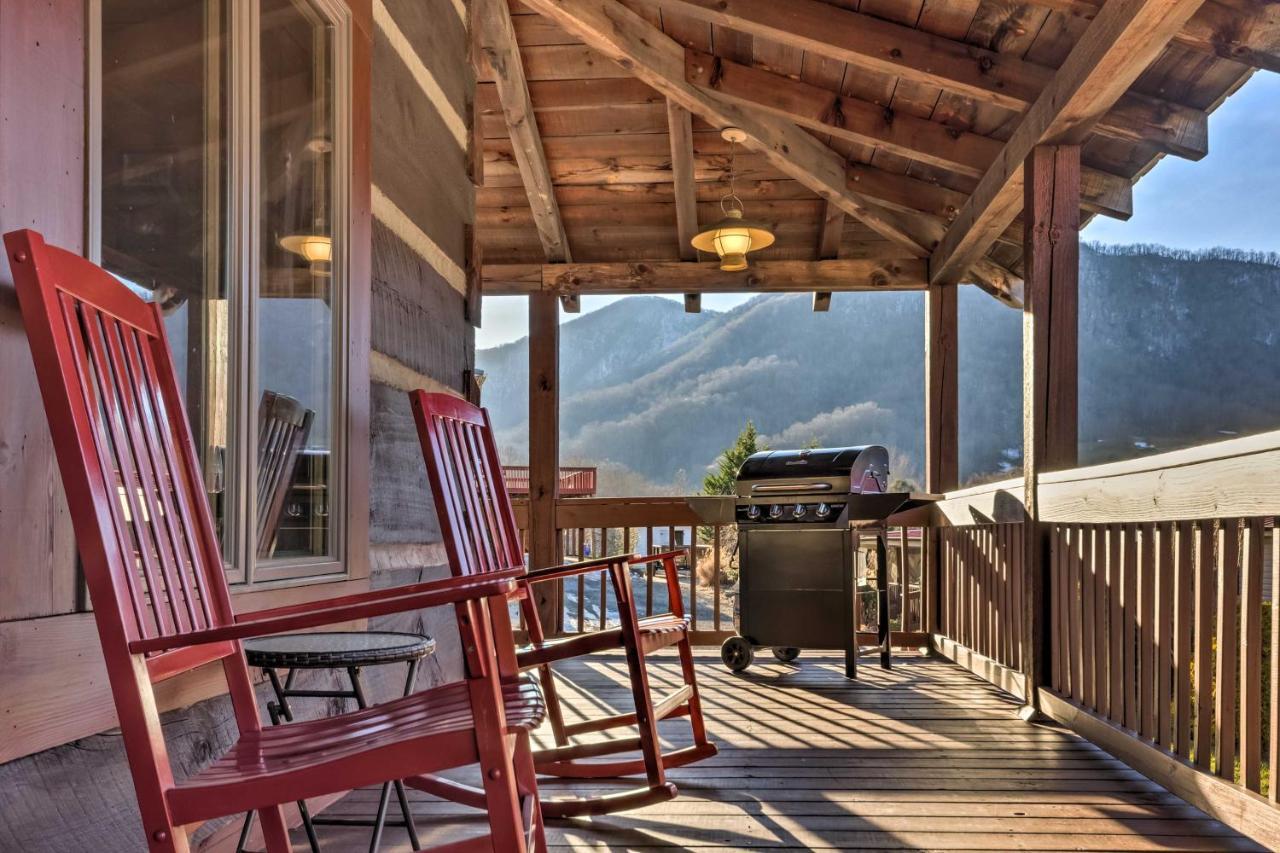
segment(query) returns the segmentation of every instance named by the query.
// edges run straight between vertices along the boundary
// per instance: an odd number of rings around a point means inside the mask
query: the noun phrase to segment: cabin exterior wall
[[[369,277],[353,275],[351,287],[365,290],[363,327],[355,330],[367,361],[367,375],[355,378],[350,416],[368,427],[368,466],[350,488],[368,488],[368,566],[347,580],[239,593],[235,607],[245,610],[442,577],[448,570],[405,391],[414,388],[460,393],[474,360],[474,333],[467,308],[467,235],[475,212],[469,165],[474,77],[469,60],[468,5],[464,0],[350,0],[357,46],[371,54],[371,71],[354,72],[354,118],[368,122],[365,159],[372,179],[353,189],[353,209],[372,213],[352,236],[370,243]],[[0,678],[8,694],[0,707],[0,850],[56,851],[141,849],[142,834],[93,623],[77,572],[73,538],[7,262],[0,263],[0,521]],[[86,245],[86,37],[89,5],[83,0],[52,0],[41,3],[0,3],[0,232],[28,226],[40,230],[51,243],[83,251]],[[236,727],[218,675],[199,671],[157,690],[175,774],[196,770],[229,746]],[[461,665],[452,613],[437,611],[386,617],[371,627],[424,632],[438,638],[439,652],[420,672],[420,685],[456,677]],[[404,683],[399,667],[370,670],[365,683],[376,698],[394,695]],[[237,821],[206,824],[197,837],[202,849],[231,849]],[[311,714],[330,710],[313,701]],[[361,136],[354,131],[357,166]],[[337,685],[334,675],[312,676]]]

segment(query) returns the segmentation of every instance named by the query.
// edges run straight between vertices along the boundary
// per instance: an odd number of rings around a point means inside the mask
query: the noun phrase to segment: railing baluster
[[[1261,706],[1262,672],[1262,545],[1263,527],[1261,518],[1251,518],[1246,523],[1242,550],[1240,659],[1241,665],[1239,737],[1240,749],[1240,783],[1253,792],[1260,791]]]
[[[723,630],[721,624],[721,525],[715,525],[713,535],[713,576],[712,580],[714,601],[713,610],[713,628],[717,631]]]
[[[1271,574],[1270,631],[1270,694],[1269,744],[1268,755],[1269,767],[1268,798],[1273,803],[1280,803],[1280,780],[1275,775],[1280,772],[1280,609],[1276,606],[1280,596],[1280,519],[1271,516],[1272,527],[1271,536]]]
[[[1138,544],[1137,527],[1132,524],[1125,524],[1122,529],[1123,591],[1123,615],[1124,621],[1122,639],[1124,658],[1124,690],[1125,696],[1124,725],[1136,732],[1141,726],[1138,702],[1139,662],[1138,658],[1139,640],[1138,633],[1139,589]]]
[[[1195,731],[1195,764],[1205,770],[1210,769],[1212,752],[1213,684],[1213,639],[1214,635],[1216,532],[1212,522],[1199,522],[1195,528],[1198,542],[1196,570],[1195,677],[1196,720]]]
[[[1143,524],[1140,529],[1139,596],[1139,705],[1140,711],[1139,724],[1140,735],[1150,739],[1156,739],[1156,715],[1155,700],[1153,696],[1155,680],[1155,596],[1156,586],[1155,527],[1151,524]]]
[[[1169,749],[1174,742],[1174,733],[1171,728],[1173,704],[1172,673],[1173,595],[1174,557],[1173,524],[1166,522],[1157,525],[1157,566],[1155,614],[1156,646],[1156,729],[1155,740],[1160,745]]]
[[[607,572],[602,570],[599,574],[600,584],[599,622],[601,631],[607,627],[608,597],[609,578]],[[608,528],[600,528],[600,556],[609,556],[608,533]]]
[[[1217,676],[1215,716],[1215,770],[1217,775],[1230,781],[1235,775],[1236,695],[1238,680],[1238,636],[1237,623],[1239,588],[1239,525],[1236,519],[1227,519],[1222,522],[1219,534],[1220,546],[1218,565],[1217,652]]]
[[[1077,542],[1073,546],[1073,556],[1081,568],[1081,599],[1082,629],[1081,633],[1082,679],[1081,697],[1084,705],[1092,710],[1097,708],[1095,671],[1095,645],[1097,634],[1095,606],[1095,567],[1092,560],[1092,526],[1076,525]]]
[[[1111,706],[1110,612],[1109,587],[1107,572],[1107,529],[1101,525],[1092,525],[1092,551],[1093,579],[1095,595],[1094,616],[1094,646],[1097,656],[1095,671],[1095,704],[1100,715],[1110,718]]]
[[[1184,758],[1190,759],[1193,724],[1191,713],[1191,642],[1193,633],[1194,577],[1194,524],[1188,521],[1179,521],[1177,525],[1177,547],[1174,577],[1174,653],[1176,709],[1175,752]]]

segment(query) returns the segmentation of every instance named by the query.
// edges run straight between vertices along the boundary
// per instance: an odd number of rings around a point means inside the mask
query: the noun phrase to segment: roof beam
[[[483,270],[485,295],[525,295],[535,293],[621,295],[644,293],[693,294],[703,293],[836,291],[841,292],[925,290],[925,262],[919,259],[901,258],[897,259],[847,259],[816,261],[756,260],[746,272],[728,273],[721,271],[717,262],[690,263],[677,261],[557,264],[486,264]]]
[[[806,127],[846,140],[878,147],[892,153],[968,177],[980,178],[1004,148],[1002,140],[956,129],[940,122],[914,116],[798,80],[686,48],[686,80],[740,104],[757,107]],[[1082,182],[1093,210],[1115,218],[1127,219],[1132,214],[1132,185],[1127,178],[1096,169],[1084,169]]]
[[[1054,69],[815,0],[661,0],[663,7],[789,46],[1018,111],[1027,110],[1054,77]],[[1198,160],[1207,153],[1207,116],[1201,111],[1135,93],[1118,99],[1097,125],[1097,132],[1122,140],[1145,142],[1166,153]]]
[[[561,27],[622,66],[684,108],[721,127],[737,126],[747,133],[747,147],[760,152],[777,170],[800,181],[915,257],[927,256],[929,251],[900,213],[886,210],[847,188],[844,158],[792,123],[737,107],[696,88],[684,80],[684,48],[657,27],[615,0],[527,0],[526,5],[558,23]]]
[[[474,0],[473,18],[478,48],[490,67],[510,134],[514,153],[546,258],[554,263],[572,261],[571,254],[529,93],[519,49],[506,0]]]
[[[676,218],[680,255],[682,260],[689,261],[697,260],[698,254],[691,242],[698,231],[697,202],[695,182],[692,122],[690,112],[673,101],[667,100],[667,113],[670,142]]]
[[[1017,126],[1001,154],[964,205],[930,260],[930,282],[947,283],[958,281],[974,263],[982,258],[998,235],[1010,225],[1022,207],[1023,163],[1037,144],[1077,144],[1085,138],[1098,120],[1159,54],[1171,38],[1199,6],[1202,0],[1110,0],[1083,34],[1051,82]]]
[[[1238,0],[1207,0],[1173,38],[1173,42],[1193,50],[1273,72],[1280,72],[1280,46],[1275,39],[1280,33],[1280,7],[1273,3],[1255,3]],[[1104,0],[1029,0],[1032,4],[1064,12],[1073,16],[1088,19],[1095,18]]]

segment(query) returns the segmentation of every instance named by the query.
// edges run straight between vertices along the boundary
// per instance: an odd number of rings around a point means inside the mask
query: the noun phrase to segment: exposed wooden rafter
[[[491,70],[534,221],[548,262],[570,262],[572,258],[528,88],[518,44],[506,0],[474,0],[473,25],[476,29],[476,45]],[[579,311],[577,301],[565,301],[566,311]]]
[[[955,173],[980,178],[999,155],[1004,143],[1000,139],[959,130],[944,123],[895,111],[885,106],[715,56],[690,49],[686,51],[686,80],[744,105],[754,106],[793,121],[802,126],[846,140],[866,144]],[[1126,218],[1132,214],[1132,186],[1127,178],[1097,169],[1086,169],[1083,174],[1085,193],[1091,210],[1116,218]]]
[[[716,262],[695,263],[675,261],[616,263],[540,264],[487,264],[484,269],[486,295],[525,295],[534,293],[624,295],[643,293],[696,294],[700,293],[836,291],[845,292],[923,290],[926,286],[924,261],[911,258],[847,259],[816,261],[754,260],[747,272],[723,273]]]
[[[849,187],[844,158],[791,122],[731,104],[688,83],[684,77],[684,50],[677,42],[640,15],[615,0],[527,0],[524,4],[554,21],[564,29],[685,108],[719,127],[737,126],[747,133],[747,147],[762,154],[773,167],[802,183],[914,257],[926,256],[942,235],[939,224],[886,208]],[[991,261],[972,267],[974,277],[986,277],[989,269],[996,266],[996,281],[987,280],[988,287],[1017,278]]]
[[[1173,38],[1172,42],[1197,51],[1273,72],[1280,72],[1280,6],[1270,2],[1253,3],[1246,0],[1207,0]],[[1093,19],[1103,5],[1103,0],[1029,0],[1032,4],[1064,12],[1077,17]]]
[[[736,107],[685,82],[683,47],[657,27],[615,0],[530,0],[526,5],[546,16],[665,95],[670,100],[719,127],[736,126],[747,132],[746,146],[763,154],[775,168],[807,185],[916,257],[928,255],[924,246],[905,225],[900,214],[883,209],[846,187],[843,158],[792,123]]]
[[[698,230],[697,203],[695,182],[692,122],[690,112],[678,104],[667,100],[668,131],[670,140],[672,172],[679,248],[681,259],[688,261],[697,260],[698,255],[691,242]]]
[[[930,281],[938,284],[958,281],[974,263],[983,257],[997,236],[1011,224],[1022,207],[1023,165],[1033,148],[1044,143],[1069,144],[1082,142],[1098,120],[1162,51],[1170,39],[1199,6],[1202,0],[1110,0],[1078,41],[1056,75],[1023,118],[1006,145],[957,216],[930,260]]]
[[[702,20],[773,40],[785,45],[1019,111],[1027,109],[1055,76],[1052,68],[814,0],[661,0],[663,6]],[[1202,111],[1136,94],[1128,94],[1118,99],[1097,125],[1096,132],[1118,139],[1149,144],[1162,152],[1199,160],[1207,151],[1207,117]]]

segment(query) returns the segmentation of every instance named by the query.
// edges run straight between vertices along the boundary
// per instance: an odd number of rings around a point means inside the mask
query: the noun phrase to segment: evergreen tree
[[[702,493],[709,495],[734,495],[737,473],[745,459],[754,453],[769,449],[761,440],[753,421],[749,419],[733,444],[717,457],[715,470],[703,477]]]

